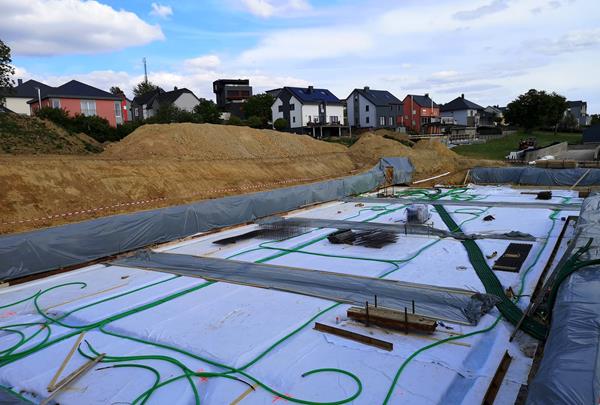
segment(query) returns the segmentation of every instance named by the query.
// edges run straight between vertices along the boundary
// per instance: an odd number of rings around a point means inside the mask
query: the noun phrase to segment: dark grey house
[[[247,99],[252,96],[252,87],[251,87],[248,79],[221,79],[213,82],[213,91],[216,96],[216,101],[217,107],[222,111],[241,118],[245,118],[243,106]]]
[[[577,127],[585,126],[589,126],[591,123],[591,116],[587,114],[587,102],[579,100],[580,101],[567,101],[568,107],[566,111],[565,110],[565,115],[570,114],[574,118],[577,123]]]
[[[373,90],[368,87],[361,89],[354,89],[350,95],[346,99],[348,123],[351,126],[357,128],[382,128],[395,129],[403,126],[403,108],[402,101],[386,90]]]
[[[440,106],[440,117],[454,118],[454,124],[461,125],[468,127],[476,127],[480,125],[480,117],[485,108],[465,98],[464,94],[460,94],[462,95],[449,102]]]

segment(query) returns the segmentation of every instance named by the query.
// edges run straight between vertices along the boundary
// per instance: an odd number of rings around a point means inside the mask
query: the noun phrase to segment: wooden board
[[[492,380],[491,381],[487,391],[482,401],[482,405],[494,405],[496,397],[499,390],[505,377],[512,360],[512,359],[506,351]]]
[[[319,323],[315,323],[314,329],[323,332],[328,333],[372,346],[380,348],[389,351],[393,351],[393,344],[389,342],[385,341],[365,335],[332,326]]]
[[[438,324],[436,320],[419,315],[401,311],[378,307],[374,307],[368,306],[368,316],[365,307],[352,307],[348,309],[347,316],[352,319],[365,323],[379,326],[385,328],[405,331],[414,330],[427,333],[434,333]]]
[[[532,244],[514,243],[510,243],[506,250],[495,263],[491,269],[496,270],[514,272],[518,273],[532,248]]]

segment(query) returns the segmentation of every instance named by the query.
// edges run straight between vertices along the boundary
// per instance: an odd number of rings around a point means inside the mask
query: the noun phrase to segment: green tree
[[[10,47],[0,40],[0,88],[5,88],[11,91],[14,84],[12,77],[15,73],[15,69],[11,64],[12,60]],[[0,104],[4,103],[4,98],[0,95]]]
[[[526,93],[521,95],[516,99],[507,105],[507,110],[505,114],[506,121],[510,124],[522,127],[529,133],[536,128],[546,128],[551,127],[556,131],[558,126],[562,119],[567,106],[566,98],[554,92],[549,93],[532,89]]]
[[[199,116],[199,121],[205,123],[213,123],[217,124],[221,122],[220,116],[221,114],[216,105],[212,100],[207,100],[203,99],[194,109],[194,113]]]
[[[570,131],[576,129],[578,125],[578,123],[575,117],[570,113],[565,113],[561,121],[559,126],[561,130],[565,130]]]
[[[250,116],[247,120],[247,125],[253,128],[263,128],[265,124],[265,123],[261,117],[255,116]]]
[[[163,90],[158,86],[156,85],[151,82],[142,81],[135,86],[132,91],[133,91],[134,96],[140,96],[147,93],[155,90],[158,89]]]
[[[279,131],[284,131],[287,129],[288,125],[288,123],[286,119],[282,118],[278,118],[273,124],[274,128]]]
[[[112,94],[117,96],[124,97],[125,95],[125,94],[121,88],[117,86],[112,86],[109,91]]]
[[[244,104],[244,112],[246,117],[258,117],[261,121],[261,127],[266,127],[268,123],[271,119],[272,114],[271,107],[275,99],[269,94],[264,93],[251,96]]]
[[[228,121],[227,119],[227,125],[242,126],[244,125],[244,122],[238,117],[234,115],[231,115],[229,119]]]

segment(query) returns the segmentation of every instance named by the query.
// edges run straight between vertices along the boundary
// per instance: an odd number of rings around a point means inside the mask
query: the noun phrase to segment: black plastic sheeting
[[[213,229],[253,221],[258,218],[296,209],[305,205],[340,199],[347,196],[373,190],[384,184],[386,167],[393,167],[393,184],[404,184],[410,182],[414,168],[407,158],[384,158],[372,169],[365,173],[338,179],[262,192],[202,201],[196,203],[128,214],[112,216],[51,228],[0,237],[0,280],[7,280],[84,263],[105,257],[159,243],[163,243]]]
[[[527,404],[534,405],[559,404],[598,404],[600,397],[600,266],[589,266],[574,272],[560,285],[553,309],[550,333],[544,351],[539,370],[529,388]],[[600,258],[600,195],[594,195],[584,200],[583,207],[576,228],[576,238],[573,243],[574,250],[585,245],[593,237],[591,248],[580,259],[586,261]]]
[[[556,186],[573,186],[585,173],[589,171],[578,184],[578,186],[587,186],[600,185],[600,169],[572,168],[574,169],[553,169],[529,167],[510,167],[506,168],[490,167],[478,167],[470,170],[470,181],[477,184],[505,184],[509,183],[521,185]]]
[[[367,302],[373,305],[376,297],[380,306],[401,311],[407,309],[411,311],[414,302],[416,313],[438,319],[476,325],[481,317],[494,306],[493,296],[455,288],[447,288],[331,272],[207,257],[201,257],[182,254],[160,253],[144,251],[135,256],[114,261],[109,264],[161,271],[181,275],[243,284],[318,297],[362,306]]]

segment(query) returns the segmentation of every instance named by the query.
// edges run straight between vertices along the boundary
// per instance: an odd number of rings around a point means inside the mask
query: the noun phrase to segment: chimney
[[[461,96],[462,99],[466,98],[464,97],[464,93],[462,93]]]
[[[21,79],[17,79],[18,85],[19,86],[23,84],[23,80]]]
[[[364,91],[369,91],[370,89],[370,87],[368,86],[364,86]]]
[[[178,90],[178,87],[176,86],[174,86],[174,90]]]
[[[424,96],[425,97],[429,97],[429,93],[425,93]]]
[[[313,92],[314,88],[311,84],[309,87],[308,85],[308,92],[309,94]]]

